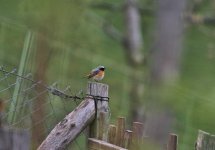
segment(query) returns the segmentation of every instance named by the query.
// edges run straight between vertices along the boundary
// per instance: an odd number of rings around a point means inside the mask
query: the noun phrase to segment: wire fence
[[[8,69],[0,66],[0,101],[3,102],[4,107],[4,111],[2,117],[2,121],[4,125],[10,127],[15,128],[19,128],[28,130],[32,135],[32,142],[36,144],[37,147],[41,142],[48,134],[52,129],[67,113],[72,111],[82,100],[84,96],[82,90],[75,95],[71,95],[70,87],[68,86],[63,90],[59,90],[56,83],[49,86],[42,83],[42,81],[34,81],[31,73],[21,76],[17,74],[17,69],[6,70]],[[86,149],[81,145],[79,141],[83,142],[86,137],[85,134],[80,136],[82,140],[77,140],[71,145],[77,149]],[[73,106],[69,110],[67,105]],[[63,107],[54,107],[59,104]]]

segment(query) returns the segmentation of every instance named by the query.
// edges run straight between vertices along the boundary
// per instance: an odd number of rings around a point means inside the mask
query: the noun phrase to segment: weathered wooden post
[[[108,142],[112,144],[115,144],[116,142],[116,126],[112,124],[110,126],[109,124],[108,135]]]
[[[121,148],[123,145],[124,136],[125,130],[125,117],[118,117],[117,124],[116,140],[116,145],[120,146]]]
[[[29,150],[30,148],[29,146],[30,142],[30,136],[28,132],[24,130],[12,129],[5,126],[4,125],[2,121],[3,115],[3,113],[4,105],[2,100],[0,100],[0,150]]]
[[[133,131],[129,130],[126,130],[124,136],[124,143],[123,147],[129,149],[131,149],[131,143],[132,135]]]
[[[29,150],[30,148],[29,143],[30,145],[30,136],[28,132],[23,130],[14,129],[10,129],[6,127],[1,127],[0,130],[0,150]]]
[[[135,150],[141,150],[142,148],[141,149],[141,144],[143,141],[143,135],[144,127],[143,123],[139,122],[133,122],[132,133],[132,138],[131,142],[130,149]]]
[[[109,101],[108,94],[108,85],[103,84],[99,83],[89,83],[88,86],[87,95],[93,99],[95,99],[94,100],[96,107],[96,112],[95,117],[96,117],[92,124],[90,126],[90,138],[95,138],[100,140],[107,141],[107,137],[109,122],[109,114],[110,116],[108,101]]]
[[[66,148],[85,128],[93,122],[91,129],[90,136],[95,137],[99,137],[99,118],[100,120],[100,123],[103,118],[107,117],[109,113],[108,110],[108,101],[104,101],[107,100],[108,94],[108,85],[100,83],[90,82],[89,81],[87,88],[87,95],[84,101],[74,110],[65,117],[62,121],[58,123],[42,143],[39,147],[38,150],[50,150],[55,149],[62,150]],[[100,118],[99,116],[99,115],[102,111],[105,115]],[[106,134],[102,135],[102,139],[106,139]],[[102,123],[102,124],[103,125],[105,130],[106,123]],[[107,131],[103,130],[105,134],[105,132]],[[94,118],[95,120],[93,123]]]
[[[198,133],[197,142],[196,140],[195,150],[214,150],[215,148],[215,135],[212,135],[206,132],[199,130]]]
[[[176,134],[170,133],[169,135],[167,147],[167,150],[177,150],[178,138]]]

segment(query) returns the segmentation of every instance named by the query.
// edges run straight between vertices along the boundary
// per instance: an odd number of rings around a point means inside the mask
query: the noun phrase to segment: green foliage
[[[130,77],[135,68],[128,68],[124,57],[124,53],[121,44],[108,37],[102,30],[103,22],[107,20],[113,24],[120,32],[124,32],[123,14],[119,11],[108,11],[91,9],[90,5],[92,1],[86,0],[61,0],[39,0],[35,1],[31,0],[15,1],[0,1],[0,65],[5,64],[13,67],[18,66],[21,56],[21,52],[24,42],[24,37],[29,29],[33,31],[37,34],[42,34],[45,38],[52,49],[51,51],[49,65],[46,75],[49,85],[58,80],[59,88],[64,89],[67,85],[71,85],[72,92],[76,93],[81,89],[85,89],[87,80],[83,78],[90,70],[96,66],[101,64],[107,67],[106,75],[103,82],[110,85],[110,100],[112,119],[119,115],[128,116],[129,108],[131,102],[129,96],[130,85],[132,81]],[[214,133],[214,127],[215,123],[213,120],[215,101],[214,87],[215,79],[215,72],[214,68],[215,64],[214,39],[215,38],[214,27],[210,27],[202,25],[191,25],[187,27],[184,42],[184,49],[181,70],[181,78],[175,85],[171,85],[157,94],[162,98],[159,104],[170,110],[176,117],[174,131],[179,134],[179,149],[183,150],[188,149],[192,149],[197,133],[197,129],[201,129]],[[150,15],[142,13],[142,25],[144,40],[144,48],[145,56],[147,57],[153,42],[152,38],[154,26],[154,2],[148,0],[140,1],[141,6],[145,6],[153,11]],[[70,105],[70,102],[66,101],[62,102],[60,98],[53,98],[53,104],[57,108],[58,120],[75,107]],[[35,50],[38,45],[33,45],[33,50],[28,59],[27,71],[34,72],[35,58]],[[211,13],[213,9],[206,0],[200,8],[199,12],[203,14]],[[120,5],[122,1],[111,0],[112,4]],[[53,119],[50,122],[52,127],[57,121]],[[146,88],[145,93],[145,98],[147,98],[148,91]],[[139,82],[144,82],[144,78]]]

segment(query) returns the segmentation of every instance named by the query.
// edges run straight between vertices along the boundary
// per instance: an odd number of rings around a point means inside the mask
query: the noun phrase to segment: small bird
[[[87,76],[88,79],[92,78],[96,81],[98,82],[99,81],[103,79],[105,74],[104,70],[105,72],[105,67],[103,66],[98,66],[98,67],[92,70]]]

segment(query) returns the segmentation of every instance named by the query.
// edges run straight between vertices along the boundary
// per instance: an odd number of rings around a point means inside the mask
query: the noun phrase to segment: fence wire
[[[6,68],[0,67],[0,101],[3,102],[4,108],[2,117],[2,121],[4,125],[12,128],[20,128],[28,130],[32,134],[33,142],[38,141],[38,143],[42,141],[59,121],[63,119],[65,115],[72,111],[84,98],[82,90],[75,95],[71,94],[70,86],[67,86],[65,89],[61,90],[57,88],[57,82],[49,86],[41,82],[43,81],[37,81],[33,80],[31,73],[21,76],[17,74],[17,69],[6,70]],[[78,140],[73,142],[72,147],[76,149],[86,149],[82,146]],[[84,133],[80,136],[82,139],[81,143],[82,143],[84,138],[86,138]]]

